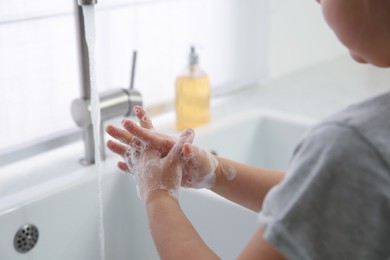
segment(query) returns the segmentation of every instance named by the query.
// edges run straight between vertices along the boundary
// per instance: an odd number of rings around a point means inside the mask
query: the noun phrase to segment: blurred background
[[[174,101],[175,79],[186,65],[190,46],[195,45],[199,53],[201,66],[209,76],[213,92],[239,88],[282,76],[346,54],[345,48],[341,46],[322,18],[321,11],[316,1],[264,0],[99,0],[96,10],[96,48],[97,84],[100,91],[112,88],[129,86],[132,52],[138,50],[138,58],[135,79],[135,88],[142,92],[145,107]],[[75,17],[75,2],[71,0],[0,0],[0,154],[36,142],[64,135],[77,129],[71,117],[70,108],[72,100],[80,96],[80,87],[77,52]]]

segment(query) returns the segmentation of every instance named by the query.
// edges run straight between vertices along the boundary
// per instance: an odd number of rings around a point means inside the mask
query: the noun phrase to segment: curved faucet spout
[[[88,47],[86,43],[84,17],[82,10],[82,5],[93,5],[97,3],[97,0],[79,0],[75,2],[76,20],[76,26],[78,38],[79,70],[81,91],[81,97],[73,101],[71,106],[72,116],[76,124],[82,128],[82,132],[85,148],[85,152],[84,157],[81,161],[83,165],[89,165],[95,163],[95,148],[99,147],[102,158],[103,160],[105,156],[104,149],[104,138],[102,137],[99,145],[95,145],[94,143],[90,104],[91,100],[91,93],[90,70],[88,52]],[[120,116],[129,116],[134,106],[138,105],[142,105],[142,96],[137,90],[125,88],[127,89],[114,89],[100,93],[101,125],[101,130],[103,127],[103,121]],[[134,78],[135,62],[133,62],[132,79]]]

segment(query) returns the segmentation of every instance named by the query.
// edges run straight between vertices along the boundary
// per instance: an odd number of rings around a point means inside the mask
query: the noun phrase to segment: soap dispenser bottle
[[[206,124],[210,121],[210,85],[208,77],[201,69],[198,64],[199,59],[194,47],[191,47],[189,57],[189,64],[185,70],[176,80],[176,98],[175,102],[176,118],[176,130],[182,130],[186,128],[192,128]]]

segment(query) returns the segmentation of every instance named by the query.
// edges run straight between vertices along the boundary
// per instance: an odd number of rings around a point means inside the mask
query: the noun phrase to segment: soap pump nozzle
[[[191,46],[191,48],[189,56],[189,65],[193,66],[198,65],[198,54],[196,52],[195,47]]]

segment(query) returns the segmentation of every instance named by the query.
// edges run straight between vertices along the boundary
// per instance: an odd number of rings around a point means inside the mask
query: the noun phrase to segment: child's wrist
[[[212,187],[216,187],[218,185],[224,185],[224,183],[232,181],[236,176],[237,172],[235,168],[233,167],[229,161],[220,157],[215,156],[218,162],[217,165],[215,172],[216,178],[215,185]]]
[[[215,182],[213,186],[213,187],[209,188],[211,189],[217,186],[221,181],[221,177],[223,177],[222,174],[222,164],[221,160],[222,161],[220,157],[213,155],[217,163],[217,164],[216,168],[214,172],[215,176]]]
[[[173,199],[176,201],[178,201],[178,191],[173,191],[162,189],[156,189],[150,191],[145,201],[145,204],[149,206],[164,200],[169,199]]]

